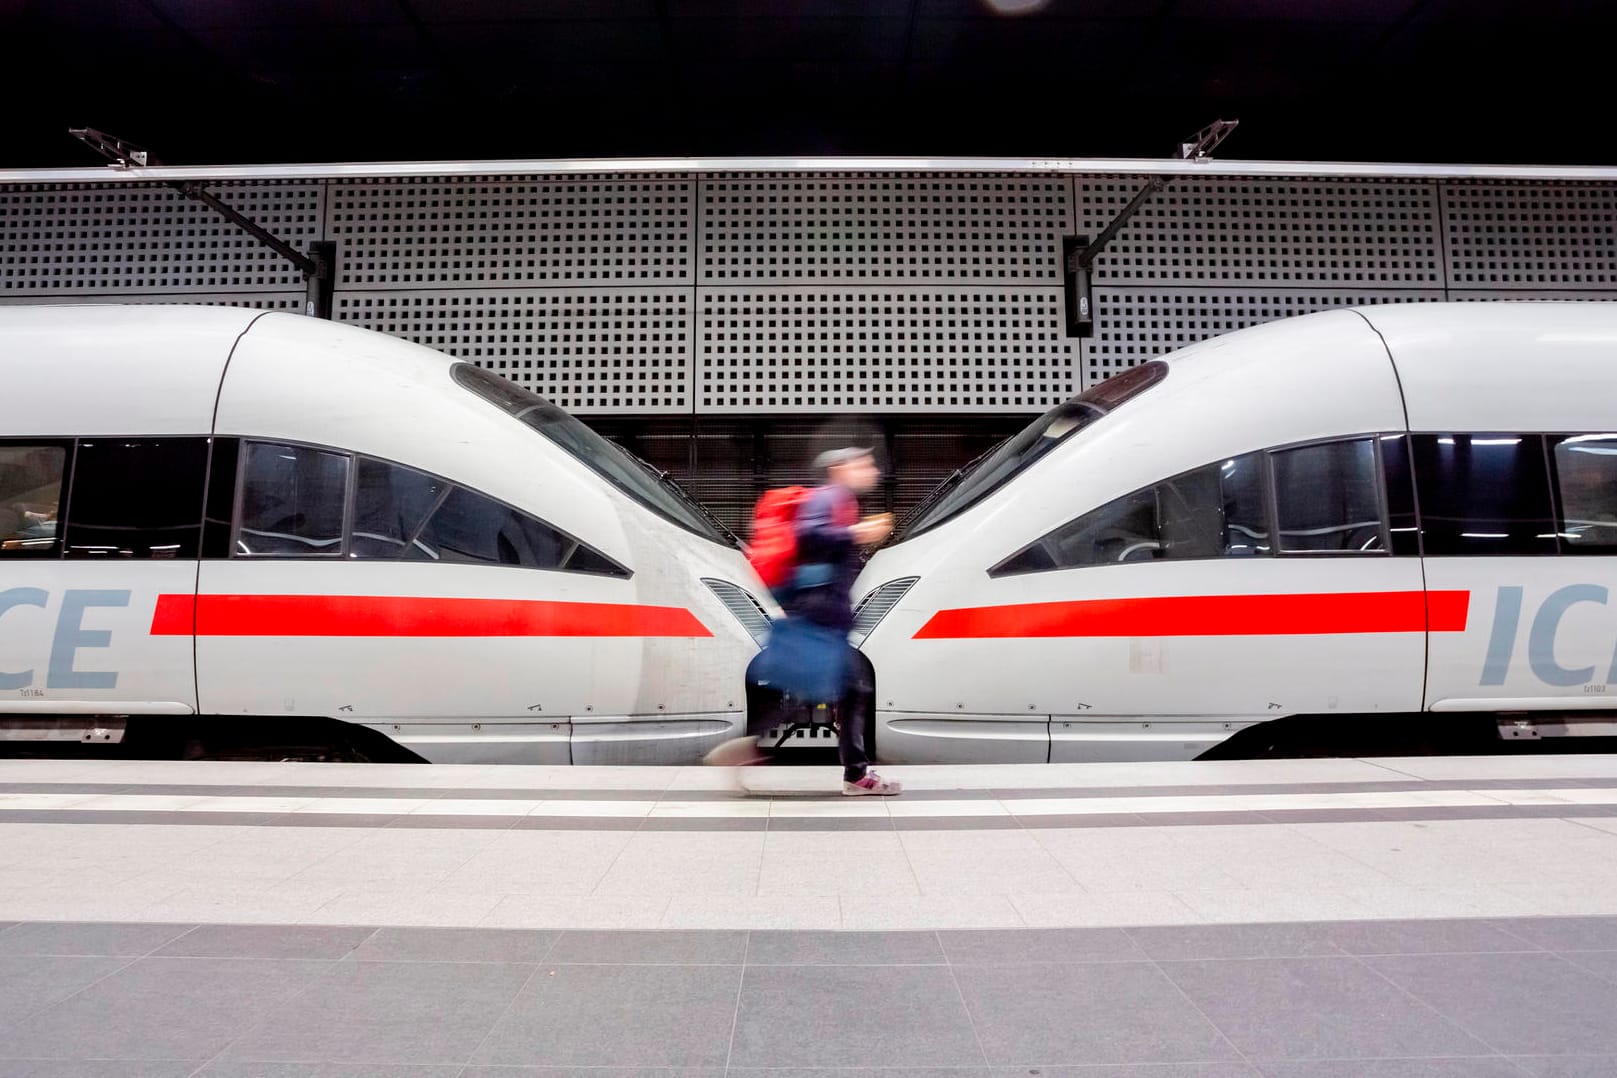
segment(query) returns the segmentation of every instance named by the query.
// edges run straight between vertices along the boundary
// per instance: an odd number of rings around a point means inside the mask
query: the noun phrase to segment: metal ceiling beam
[[[652,172],[686,174],[738,172],[933,172],[1166,175],[1259,178],[1453,179],[1617,182],[1617,166],[1419,164],[1401,163],[1144,159],[1062,157],[716,156],[702,157],[480,160],[191,166],[0,169],[0,183],[124,183],[145,181],[300,180],[375,178],[613,175]]]

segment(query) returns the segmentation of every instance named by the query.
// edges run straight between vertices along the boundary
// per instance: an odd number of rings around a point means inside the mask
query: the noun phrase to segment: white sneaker
[[[856,782],[844,781],[842,792],[844,796],[893,796],[902,793],[902,784],[897,781],[887,781],[872,771],[867,773],[864,777]]]

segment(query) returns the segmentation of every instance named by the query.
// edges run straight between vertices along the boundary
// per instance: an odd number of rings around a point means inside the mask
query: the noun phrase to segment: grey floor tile
[[[1372,1057],[1429,1057],[1490,1054],[1490,1049],[1432,1010],[1415,1002],[1356,959],[1319,957],[1203,961],[1162,963],[1162,969],[1248,1058],[1279,1059],[1352,1059]]]
[[[894,965],[940,964],[946,961],[935,932],[879,932],[779,931],[752,931],[745,958],[750,965]]]
[[[723,1067],[699,1068],[648,1067],[642,1068],[592,1067],[471,1066],[463,1070],[458,1078],[725,1078]]]
[[[1509,1061],[1498,1057],[1486,1058],[1461,1058],[1426,1060],[1411,1060],[1297,1061],[1281,1063],[1260,1063],[1263,1078],[1524,1078],[1524,1073]]]
[[[343,828],[357,830],[378,830],[386,827],[399,817],[391,814],[304,813],[294,812],[262,820],[263,826],[298,828]]]
[[[511,964],[341,962],[326,978],[271,1014],[229,1048],[227,1058],[238,1060],[442,1064],[465,1063],[533,972],[534,966]]]
[[[551,963],[606,964],[739,964],[743,961],[747,940],[746,931],[603,931],[570,931],[562,933],[545,960]]]
[[[1186,960],[1224,958],[1291,957],[1338,955],[1342,953],[1331,941],[1330,926],[1315,923],[1276,924],[1187,925],[1131,928],[1128,933],[1138,947],[1151,958],[1165,960]]]
[[[1535,1078],[1610,1078],[1617,1073],[1617,1055],[1534,1057],[1513,1057],[1513,1061],[1527,1074]]]
[[[1554,955],[1529,952],[1525,954],[1402,956],[1365,958],[1373,967],[1504,1054],[1617,1053],[1617,986]]]
[[[1485,920],[1413,920],[1409,921],[1373,921],[1337,923],[1329,926],[1329,938],[1346,953],[1362,955],[1517,952],[1541,949]]]
[[[1494,924],[1542,949],[1552,951],[1601,950],[1617,950],[1617,917],[1546,917],[1542,918],[1516,918],[1496,920]]]
[[[207,1059],[256,1022],[333,967],[331,963],[297,960],[148,957],[137,961],[59,1004],[46,1008],[0,1038],[0,1057],[82,1059]]]
[[[135,956],[146,955],[191,930],[192,925],[76,922],[34,922],[19,924],[0,933],[0,954],[19,955],[118,955]]]
[[[688,965],[555,965],[547,963],[514,1001],[471,1061],[480,1065],[505,1064],[568,1066],[722,1066],[725,1062],[742,970],[740,966]]]
[[[215,1061],[198,1072],[194,1078],[460,1078],[463,1071],[462,1065],[421,1065],[364,1063],[356,1064],[325,1064],[237,1061]]]
[[[372,927],[270,925],[203,925],[163,946],[157,953],[162,955],[200,957],[284,958],[341,959],[377,930]]]
[[[128,957],[78,956],[0,956],[0,1029],[70,996],[126,966],[135,960]]]
[[[1108,961],[1142,961],[1146,957],[1124,930],[1116,928],[1030,928],[1026,929],[948,931],[939,934],[947,957],[952,964],[995,964],[1062,963]]]
[[[995,1071],[983,1066],[963,1066],[957,1067],[883,1068],[879,1067],[843,1068],[793,1067],[781,1068],[744,1068],[730,1067],[725,1078],[995,1078]]]
[[[895,830],[895,820],[891,817],[852,817],[833,819],[814,817],[774,817],[769,820],[768,830],[774,832],[870,832],[881,831],[890,832]]]
[[[551,931],[527,930],[389,927],[380,929],[350,954],[353,960],[536,963],[545,958],[559,933]]]
[[[1029,1078],[1030,1073],[1046,1078],[1264,1078],[1256,1067],[1245,1063],[1225,1062],[1202,1063],[1158,1064],[1134,1064],[1069,1067],[1009,1068],[991,1071],[992,1078]]]
[[[1001,830],[1015,830],[1023,827],[1021,819],[1008,816],[946,817],[900,816],[891,818],[891,827],[898,831],[931,831],[968,829],[974,831]],[[771,819],[771,830],[776,822]]]
[[[1560,955],[1566,960],[1613,983],[1617,983],[1617,951],[1573,951]]]
[[[989,1063],[1026,1065],[1179,1062],[1211,1062],[1237,1059],[1235,1051],[1156,966],[1147,963],[1105,963],[1080,965],[965,966],[953,967]]]
[[[742,987],[729,1063],[734,1067],[851,1067],[980,1065],[985,1062],[971,1029],[953,974],[946,966],[748,966]]]
[[[98,1060],[94,1061],[72,1060],[0,1060],[0,1078],[188,1078],[195,1070],[196,1063],[168,1060]]]

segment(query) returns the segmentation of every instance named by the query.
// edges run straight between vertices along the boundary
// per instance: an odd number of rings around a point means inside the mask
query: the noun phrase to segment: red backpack
[[[797,560],[796,517],[801,504],[811,491],[799,485],[766,491],[756,505],[752,517],[751,541],[747,551],[748,560],[763,582],[773,590],[789,582]]]

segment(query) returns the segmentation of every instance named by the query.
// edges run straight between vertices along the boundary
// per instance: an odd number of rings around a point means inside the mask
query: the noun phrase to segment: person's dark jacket
[[[796,519],[797,563],[791,586],[781,602],[787,614],[844,632],[853,625],[852,589],[862,567],[852,529],[859,516],[858,502],[853,492],[836,483],[814,489],[800,505]]]

